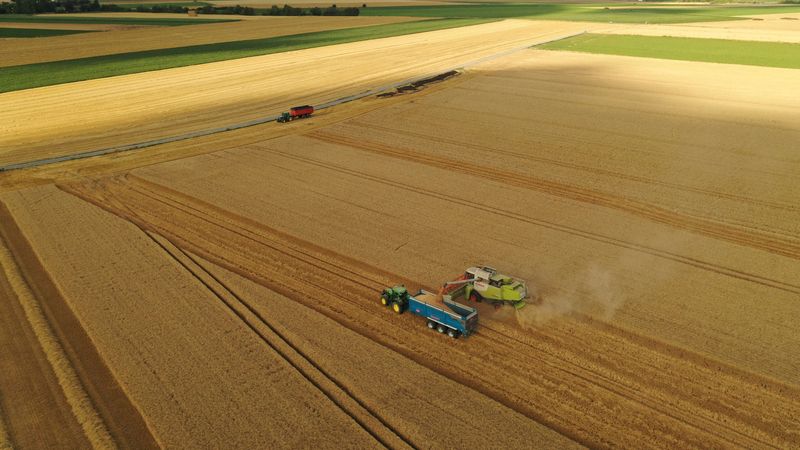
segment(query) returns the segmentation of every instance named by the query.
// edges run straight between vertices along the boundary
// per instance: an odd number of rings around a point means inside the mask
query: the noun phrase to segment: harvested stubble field
[[[52,307],[67,305],[134,409],[111,406],[90,388],[86,390],[104,431],[121,443],[149,442],[163,446],[217,444],[244,446],[339,445],[406,447],[617,447],[656,448],[710,447],[789,448],[800,445],[800,339],[792,322],[800,313],[800,207],[797,203],[798,78],[788,70],[528,50],[475,68],[468,74],[421,93],[387,100],[387,106],[331,124],[332,113],[292,126],[298,134],[260,140],[209,153],[108,176],[80,176],[2,195],[3,266],[18,297],[30,291],[56,329],[64,320]],[[482,325],[476,336],[454,342],[428,332],[420,318],[395,315],[377,304],[378,290],[395,282],[430,289],[474,263],[490,263],[530,281],[540,300],[521,311],[481,309]],[[33,432],[23,416],[0,404],[12,439]],[[144,423],[139,435],[122,435],[114,423]],[[73,424],[71,437],[78,441],[92,434]],[[49,284],[58,296],[35,294]]]
[[[666,36],[723,39],[743,41],[756,41],[777,42],[800,43],[800,20],[786,20],[785,17],[793,17],[793,14],[773,14],[759,17],[759,20],[741,20],[726,22],[704,22],[681,25],[615,25],[603,30],[604,34],[617,34],[655,36]]]
[[[154,27],[144,30],[138,29],[111,31],[100,34],[43,39],[29,40],[0,48],[0,67],[6,67],[29,64],[149,50],[255,39],[337,29],[402,22],[419,19],[408,18],[370,17],[261,17],[260,20],[245,20],[234,22],[192,25],[184,27]],[[69,24],[57,24],[62,26],[85,27],[89,25]],[[43,24],[50,27],[56,24]],[[8,24],[0,24],[3,28]]]
[[[314,104],[357,93],[389,83],[436,73],[502,51],[543,42],[593,28],[592,24],[508,20],[492,23],[241,59],[46,87],[0,94],[0,122],[3,126],[0,142],[0,165],[134,143],[252,120],[275,114],[297,102]],[[47,127],[42,127],[36,118],[47,117]]]

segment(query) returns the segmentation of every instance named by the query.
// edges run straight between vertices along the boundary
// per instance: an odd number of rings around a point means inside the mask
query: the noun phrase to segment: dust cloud
[[[628,300],[644,295],[652,296],[659,285],[670,280],[674,275],[674,266],[665,264],[656,256],[643,250],[647,248],[657,248],[674,252],[689,245],[689,238],[672,234],[659,234],[648,237],[641,249],[621,249],[614,258],[594,259],[560,268],[556,272],[559,278],[551,285],[541,287],[539,292],[532,291],[530,304],[520,310],[515,310],[511,313],[522,328],[540,326],[551,320],[574,313],[584,314],[605,321],[611,320]]]

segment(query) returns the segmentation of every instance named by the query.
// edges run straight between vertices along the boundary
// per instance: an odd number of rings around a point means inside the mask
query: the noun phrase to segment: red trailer
[[[314,111],[314,107],[310,105],[291,107],[289,112],[285,112],[281,114],[277,121],[283,123],[291,121],[296,119],[309,117]]]

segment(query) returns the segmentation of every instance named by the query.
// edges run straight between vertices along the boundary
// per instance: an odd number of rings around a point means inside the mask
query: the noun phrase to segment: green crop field
[[[11,28],[4,28],[0,27],[0,38],[21,38],[44,37],[66,35],[90,32],[86,30],[65,30],[43,29],[33,29]]]
[[[0,68],[0,92],[6,92],[77,81],[164,69],[309,48],[451,28],[490,22],[486,19],[437,19],[327,31],[252,40],[230,42],[128,53]]]
[[[60,23],[83,24],[102,24],[125,25],[144,25],[167,26],[177,26],[207,23],[227,22],[236,21],[235,19],[215,19],[157,18],[103,17],[88,17],[77,14],[73,15],[53,16],[29,15],[15,15],[4,15],[0,16],[0,22],[31,23]]]
[[[448,5],[381,7],[361,8],[361,15],[370,16],[391,16],[485,18],[525,18],[545,20],[559,20],[627,23],[681,23],[711,21],[736,20],[736,16],[758,14],[800,12],[800,7],[795,6],[745,7],[708,6],[700,7],[678,6],[662,6],[615,9],[604,9],[604,5],[552,4],[470,4],[468,5]]]
[[[800,44],[696,38],[638,36],[622,35],[585,34],[571,38],[542,45],[536,48],[552,50],[560,50],[667,59],[750,65],[786,68],[800,68]]]

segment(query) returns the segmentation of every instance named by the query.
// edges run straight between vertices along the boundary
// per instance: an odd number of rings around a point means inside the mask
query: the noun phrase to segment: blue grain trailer
[[[475,331],[478,325],[478,313],[476,309],[461,304],[454,301],[448,296],[443,297],[421,289],[416,295],[410,295],[404,286],[399,285],[384,290],[381,296],[381,303],[385,306],[389,307],[396,313],[401,314],[407,310],[426,319],[428,328],[447,334],[451,337],[467,336]]]

